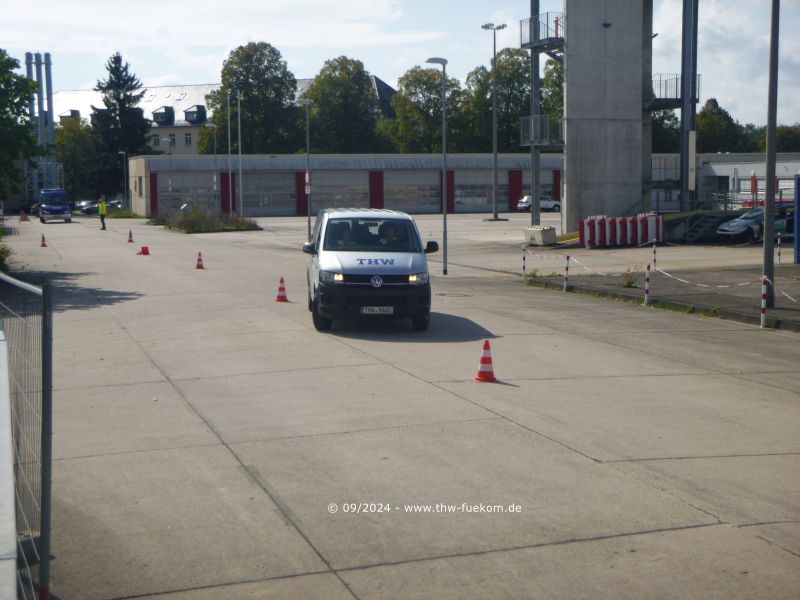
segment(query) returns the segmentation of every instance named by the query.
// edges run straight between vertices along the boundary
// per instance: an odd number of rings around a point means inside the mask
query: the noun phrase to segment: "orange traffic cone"
[[[22,222],[26,222],[30,220],[25,212],[26,211],[21,211],[20,214],[19,221]]]
[[[47,247],[47,246],[44,234],[42,234],[40,245],[40,247]]]
[[[132,234],[132,230],[129,229],[128,243],[134,243],[134,240]]]
[[[481,356],[479,369],[474,378],[475,381],[480,382],[495,382],[496,380],[493,370],[490,345],[488,340],[485,340]]]
[[[204,269],[204,266],[202,257],[201,252],[198,252],[198,255],[196,263],[196,269]]]
[[[286,292],[284,281],[283,277],[280,278],[278,293],[275,302],[289,302]]]
[[[137,254],[138,255],[143,255],[148,256],[149,254],[149,247],[147,246],[142,246],[140,250]]]

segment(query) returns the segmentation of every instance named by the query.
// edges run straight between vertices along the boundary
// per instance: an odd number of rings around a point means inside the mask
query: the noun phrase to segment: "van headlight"
[[[344,277],[342,273],[333,272],[321,270],[319,274],[320,282],[330,284],[340,284],[344,282]]]
[[[423,285],[429,283],[429,275],[428,271],[423,273],[418,273],[409,275],[409,279],[408,280],[409,284],[414,285]]]

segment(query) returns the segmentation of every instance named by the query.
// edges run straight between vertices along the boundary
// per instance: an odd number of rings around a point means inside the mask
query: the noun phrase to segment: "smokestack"
[[[37,103],[38,127],[37,142],[40,147],[44,145],[46,141],[45,136],[44,94],[44,88],[42,78],[42,57],[40,53],[34,54],[34,61],[36,73],[37,87]],[[43,187],[47,187],[46,175],[43,179]],[[37,158],[37,171],[40,171],[40,162]]]
[[[51,67],[51,57],[50,53],[45,53],[44,58],[46,87],[47,109],[46,117],[47,143],[51,149],[55,147],[54,110],[53,103],[53,97]],[[49,170],[48,174],[50,187],[56,187],[57,179],[56,168],[56,160],[54,156],[49,156],[47,159]]]
[[[26,75],[29,80],[33,80],[33,55],[30,51],[25,54],[26,60]],[[31,93],[29,101],[29,116],[32,122],[36,116],[35,107],[35,94]]]
[[[31,174],[31,201],[33,201],[39,188],[38,175],[38,170],[33,170]],[[29,80],[33,81],[33,55],[30,51],[25,54],[26,60],[26,75]],[[33,124],[36,117],[35,93],[32,92],[29,99],[29,117],[31,125]]]

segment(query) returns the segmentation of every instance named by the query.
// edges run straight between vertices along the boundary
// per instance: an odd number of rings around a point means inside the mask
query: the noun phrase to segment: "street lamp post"
[[[213,140],[214,165],[213,184],[213,191],[216,195],[218,191],[217,180],[218,173],[217,160],[217,148],[216,137],[217,125],[213,123],[205,123],[204,127],[208,128],[212,130]]]
[[[447,196],[447,139],[446,135],[447,129],[446,104],[446,66],[448,62],[446,59],[438,57],[431,57],[426,62],[432,64],[438,64],[442,66],[442,198],[443,220],[443,275],[447,275]]]
[[[493,162],[493,182],[492,195],[493,215],[492,220],[498,220],[497,188],[498,186],[498,163],[497,136],[496,70],[496,31],[506,28],[506,24],[495,25],[492,23],[486,23],[481,29],[493,31],[493,48],[492,71],[492,118]]]
[[[231,132],[230,109],[230,93],[229,91],[226,97],[227,109],[227,126],[228,148],[228,215],[232,214],[233,199],[232,194],[232,178],[231,155]]]
[[[117,153],[123,156],[123,169],[124,185],[123,189],[125,197],[125,201],[126,209],[129,210],[131,209],[128,198],[128,184],[129,184],[127,171],[128,167],[127,158],[127,154],[124,150]]]
[[[305,183],[305,189],[307,208],[307,241],[311,241],[311,207],[310,166],[310,141],[309,110],[313,100],[302,98],[295,102],[296,105],[305,107],[306,125],[306,160]]]
[[[239,90],[237,90],[237,122],[238,144],[239,166],[239,180],[238,184],[239,194],[239,216],[244,218],[243,193],[242,160],[241,120],[241,95]]]

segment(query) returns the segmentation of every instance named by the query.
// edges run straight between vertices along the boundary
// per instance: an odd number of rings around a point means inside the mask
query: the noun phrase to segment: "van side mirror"
[[[425,254],[434,253],[438,251],[439,250],[439,246],[437,242],[435,241],[428,241],[425,248],[424,252]]]
[[[315,243],[313,241],[311,242],[307,242],[303,244],[302,250],[303,252],[308,254],[315,255],[316,253]]]

